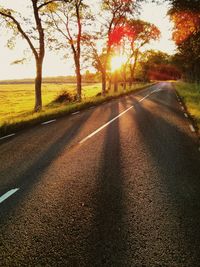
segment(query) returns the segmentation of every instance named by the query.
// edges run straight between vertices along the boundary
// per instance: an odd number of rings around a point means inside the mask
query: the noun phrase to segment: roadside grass
[[[196,123],[198,127],[199,130],[200,128],[200,84],[189,83],[181,82],[177,82],[175,83],[174,84],[176,89],[181,97],[182,97],[185,104],[188,110],[188,111]]]
[[[153,83],[137,83],[131,88],[128,87],[126,91],[123,91],[122,85],[119,84],[119,89],[117,93],[113,93],[113,87],[110,91],[105,97],[95,95],[101,92],[101,83],[89,84],[83,84],[83,101],[80,103],[75,102],[73,103],[64,103],[62,104],[53,102],[58,95],[65,91],[72,93],[75,93],[76,85],[74,84],[64,84],[56,83],[54,84],[43,84],[42,90],[43,94],[43,111],[36,113],[33,112],[34,102],[34,84],[20,84],[0,85],[0,137],[18,130],[26,128],[48,120],[55,119],[62,116],[69,114],[76,111],[82,110],[94,105],[98,105],[104,102],[118,97],[144,88],[152,84]]]

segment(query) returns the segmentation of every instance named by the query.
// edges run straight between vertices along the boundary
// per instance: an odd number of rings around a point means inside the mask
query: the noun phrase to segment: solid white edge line
[[[114,121],[116,120],[127,112],[131,109],[135,107],[133,106],[130,107],[121,113],[117,116],[112,119],[105,124],[103,125],[99,128],[87,136],[78,143],[81,144],[82,144],[89,139],[95,135],[106,127]]]
[[[191,131],[191,132],[195,132],[195,130],[193,126],[193,125],[190,124],[189,127]]]
[[[55,122],[57,120],[53,119],[55,120],[52,120],[41,123],[41,125],[45,125]]]
[[[7,138],[17,135],[14,133],[6,136],[1,137],[0,140],[7,139]]]
[[[14,188],[16,189],[12,189],[10,190],[0,197],[0,204],[8,198],[19,190],[19,188]]]
[[[72,113],[72,115],[75,115],[81,112],[79,111]]]

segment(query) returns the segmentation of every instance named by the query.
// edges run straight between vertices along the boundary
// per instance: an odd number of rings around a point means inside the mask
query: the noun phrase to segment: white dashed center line
[[[55,122],[57,120],[53,119],[55,120],[52,120],[41,123],[41,125],[45,125]]]
[[[72,113],[72,115],[75,115],[81,112],[79,111]]]
[[[135,107],[133,106],[130,107],[121,113],[117,116],[112,119],[108,122],[103,125],[99,128],[87,136],[78,143],[81,144],[82,144],[89,139],[95,135],[106,127],[110,124],[116,120],[120,117],[124,115],[126,113],[131,109]],[[147,98],[152,94],[163,90],[157,89],[155,90],[138,101],[141,102]]]
[[[15,188],[17,189],[13,189],[9,191],[0,197],[0,204],[8,198],[19,190],[19,188]]]
[[[0,140],[6,139],[10,137],[15,136],[15,133],[5,136],[1,137]]]
[[[99,128],[87,136],[78,143],[81,144],[82,144],[89,139],[95,135],[106,127],[114,121],[116,120],[127,112],[135,106],[132,106],[130,107],[121,113],[117,116],[115,117],[111,120],[105,124],[103,125]]]

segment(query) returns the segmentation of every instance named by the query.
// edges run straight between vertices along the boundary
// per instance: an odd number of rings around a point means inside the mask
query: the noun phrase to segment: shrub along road
[[[160,83],[133,95],[127,96],[54,122],[31,129],[1,144],[0,149],[0,258],[1,266],[148,266],[200,266],[200,159],[196,134],[191,132],[189,120],[185,117],[170,83]]]

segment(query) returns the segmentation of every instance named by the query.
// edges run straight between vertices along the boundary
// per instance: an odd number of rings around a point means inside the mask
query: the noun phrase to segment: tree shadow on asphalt
[[[121,149],[120,144],[119,121],[118,119],[106,128],[104,146],[100,164],[99,174],[96,183],[97,184],[96,188],[94,206],[94,214],[92,230],[90,234],[89,241],[91,247],[89,249],[91,252],[90,259],[90,266],[124,266],[126,250],[126,239],[124,229],[123,219],[125,211],[124,203],[123,180],[123,176],[121,168]],[[117,102],[117,106],[111,111],[110,118],[111,120],[119,111],[119,107]]]
[[[51,251],[59,251],[61,256],[62,255],[70,266],[124,266],[126,245],[123,227],[123,216],[124,212],[123,199],[123,178],[121,173],[120,156],[120,148],[119,121],[117,120],[106,128],[105,141],[103,149],[102,158],[99,169],[99,178],[97,176],[95,197],[96,201],[92,205],[94,209],[93,223],[91,229],[91,233],[84,233],[83,220],[74,225],[70,228],[59,230],[55,228],[58,223],[56,220],[48,224],[48,231],[50,235],[56,230],[57,232],[55,237],[58,242]],[[1,215],[2,223],[5,223],[18,212],[18,208],[23,200],[32,189],[36,183],[41,180],[43,174],[51,164],[63,151],[70,142],[81,130],[91,115],[91,112],[85,115],[80,124],[74,123],[67,132],[63,135],[52,145],[33,163],[31,167],[20,176],[20,181],[27,181],[20,189],[19,195],[15,194],[15,202],[9,200],[1,208]],[[47,255],[47,260],[50,256],[52,262],[59,262],[59,253],[49,256],[46,250],[45,244],[41,243],[38,251],[42,250],[41,255]],[[119,111],[119,105],[117,100],[107,109],[110,114],[109,120],[118,115]],[[67,246],[71,243],[63,238],[63,233],[67,233],[76,242],[71,248]],[[76,234],[81,236],[81,232],[83,232],[84,239],[87,235],[88,239],[78,240]],[[49,235],[49,239],[46,243],[47,248],[51,238]],[[86,215],[82,210],[83,216],[87,216]],[[66,222],[65,226],[70,226]],[[60,251],[60,246],[64,249]],[[37,238],[41,239],[41,235]],[[61,224],[65,222],[60,221]],[[66,254],[63,254],[65,250]]]
[[[15,195],[15,202],[11,201],[11,198],[7,201],[1,204],[0,215],[0,222],[5,223],[6,221],[13,212],[17,211],[17,208],[23,200],[23,198],[27,195],[29,191],[31,191],[34,185],[41,180],[42,175],[56,158],[58,158],[70,143],[71,140],[77,135],[78,135],[81,130],[84,126],[88,119],[90,118],[94,111],[90,111],[85,113],[82,118],[80,123],[74,122],[68,130],[62,135],[52,144],[48,148],[47,150],[42,153],[25,172],[16,177],[16,183],[20,189]]]
[[[166,95],[164,94],[160,96],[162,97],[158,99],[156,95],[154,97],[148,98],[148,101],[150,101],[154,104],[157,104],[158,106],[158,108],[165,108],[167,112],[172,112],[176,114],[176,116],[181,117],[179,118],[184,118],[183,114],[183,110],[182,112],[180,105],[177,100],[175,95],[173,94],[170,98],[170,104],[167,104],[166,99]]]
[[[165,251],[166,255],[170,255],[171,261],[182,266],[198,266],[200,259],[200,234],[199,230],[200,220],[200,160],[196,140],[183,131],[176,125],[167,120],[162,115],[162,110],[156,113],[156,106],[154,110],[149,108],[147,101],[154,102],[154,99],[148,99],[144,102],[140,103],[133,99],[136,112],[136,116],[131,116],[134,124],[138,130],[142,144],[144,144],[158,171],[159,183],[161,190],[165,191],[167,196],[167,200],[169,204],[168,209],[171,207],[171,210],[167,210],[167,205],[165,213],[166,217],[164,223],[168,221],[167,214],[173,214],[172,229],[167,228],[166,223],[166,233],[169,230],[169,239],[174,240],[174,243],[178,243],[178,251],[174,251],[172,247]],[[177,110],[171,109],[171,116],[178,117]],[[156,177],[149,177],[150,184]],[[162,194],[157,196],[162,199]],[[175,229],[178,231],[175,234]],[[165,209],[165,202],[163,204]]]

